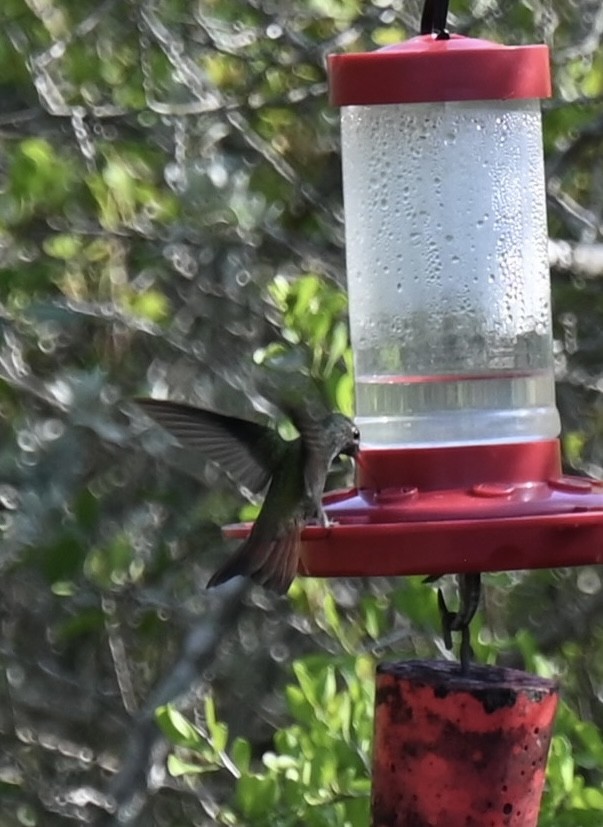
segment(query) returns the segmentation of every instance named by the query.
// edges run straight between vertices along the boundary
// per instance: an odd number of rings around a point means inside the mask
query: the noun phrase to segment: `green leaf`
[[[364,621],[367,634],[375,640],[379,637],[381,630],[381,625],[380,621],[382,617],[382,612],[377,604],[377,598],[371,596],[366,598],[362,601],[362,605],[364,612]]]
[[[324,708],[336,696],[336,683],[335,670],[333,666],[328,666],[320,671],[318,677],[316,684],[316,693],[320,703]]]
[[[199,774],[216,771],[219,767],[208,765],[205,766],[184,760],[178,756],[170,754],[167,760],[167,767],[170,774],[175,777],[192,774]]]
[[[589,787],[584,789],[582,796],[583,801],[586,806],[591,809],[603,810],[603,791],[592,787]]]
[[[239,517],[240,521],[245,522],[250,522],[256,520],[261,509],[261,505],[251,504],[253,503],[247,503],[241,507],[239,513]]]
[[[235,798],[236,804],[244,816],[250,819],[270,815],[278,800],[278,787],[275,779],[269,776],[251,775],[241,776],[237,783]]]
[[[217,721],[214,701],[212,696],[208,695],[205,699],[205,717],[211,743],[215,750],[219,753],[224,751],[226,747],[228,739],[228,727],[225,723]]]
[[[167,705],[159,707],[156,711],[155,717],[160,729],[173,744],[194,749],[195,748],[201,749],[205,745],[205,741],[202,735],[196,727],[192,724],[177,710],[171,706]]]
[[[297,760],[288,755],[277,755],[272,752],[266,752],[261,759],[267,768],[278,772],[297,767]]]
[[[29,138],[22,141],[20,145],[20,150],[23,155],[31,160],[39,167],[47,166],[51,166],[54,158],[54,150],[51,144],[46,140],[39,138]]]
[[[130,309],[134,314],[150,320],[154,322],[160,322],[166,319],[169,313],[169,304],[166,297],[157,290],[148,290],[143,293],[133,296],[129,302]]]
[[[71,581],[67,581],[64,580],[60,581],[56,581],[52,584],[51,589],[54,594],[61,597],[70,597],[74,595],[76,591],[76,585]]]
[[[603,740],[599,730],[593,723],[577,720],[575,724],[575,733],[585,748],[588,754],[588,759],[591,765],[603,768]]]
[[[323,607],[323,611],[328,624],[329,630],[337,635],[341,629],[341,621],[335,600],[331,592],[327,591],[324,596]]]
[[[51,257],[64,260],[68,260],[73,258],[81,252],[82,246],[81,240],[75,236],[67,234],[58,234],[45,240],[43,246],[45,252]]]
[[[349,339],[347,322],[340,321],[335,324],[332,331],[330,341],[327,361],[324,370],[324,375],[328,378],[339,359],[341,359],[349,346]]]
[[[296,661],[293,665],[293,669],[304,697],[309,702],[312,707],[315,707],[317,703],[317,684],[319,676],[311,674],[306,664],[302,661]]]
[[[571,792],[574,782],[574,772],[575,766],[570,742],[565,736],[555,736],[552,741],[550,762],[552,774],[556,776],[566,793]]]
[[[299,686],[290,685],[286,687],[285,692],[290,712],[296,720],[303,724],[308,724],[313,720],[314,716],[312,706],[309,702]]]
[[[236,737],[233,742],[230,752],[233,761],[241,773],[248,773],[251,761],[251,747],[249,742],[245,739],[241,737]]]
[[[335,394],[337,406],[345,415],[352,416],[354,411],[354,395],[355,389],[353,377],[349,374],[344,374],[338,381]]]

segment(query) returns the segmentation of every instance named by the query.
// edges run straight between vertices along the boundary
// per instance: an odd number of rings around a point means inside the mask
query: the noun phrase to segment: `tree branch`
[[[245,608],[243,599],[249,588],[249,581],[236,577],[216,590],[217,605],[214,611],[193,626],[184,640],[179,659],[169,670],[157,686],[136,718],[129,736],[124,758],[121,768],[110,784],[109,791],[115,806],[114,812],[102,818],[98,827],[121,827],[134,824],[141,813],[149,794],[149,775],[153,754],[164,739],[155,721],[155,711],[159,706],[171,702],[188,691],[195,682],[199,680],[215,658],[221,641],[233,627]]]

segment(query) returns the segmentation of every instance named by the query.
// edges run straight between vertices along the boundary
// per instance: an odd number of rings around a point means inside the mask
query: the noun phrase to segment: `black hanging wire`
[[[420,30],[420,34],[435,34],[437,40],[445,40],[449,39],[450,35],[446,27],[449,0],[425,0],[421,19]]]

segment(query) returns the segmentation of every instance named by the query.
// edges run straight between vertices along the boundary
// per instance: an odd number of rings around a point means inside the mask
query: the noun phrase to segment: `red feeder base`
[[[555,682],[518,671],[472,665],[466,675],[461,674],[458,665],[445,662],[410,662],[381,664],[377,671],[372,810],[372,827],[536,827],[545,776],[545,768],[558,696]]]
[[[452,447],[363,450],[357,459],[357,489],[326,494],[322,504],[331,524],[327,527],[307,525],[302,534],[300,574],[317,577],[356,576],[440,575],[444,573],[481,572],[598,564],[603,562],[603,483],[582,477],[570,477],[562,475],[558,440],[540,442]],[[226,536],[244,538],[250,531],[249,523],[224,527]]]

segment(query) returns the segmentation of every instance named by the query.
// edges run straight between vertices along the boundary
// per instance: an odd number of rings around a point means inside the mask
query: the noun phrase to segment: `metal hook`
[[[420,30],[420,34],[436,34],[436,40],[446,40],[450,38],[450,35],[446,28],[449,0],[425,0],[421,19]]]
[[[459,609],[455,612],[450,611],[447,606],[441,589],[438,589],[438,606],[442,624],[444,643],[448,650],[452,649],[452,632],[461,632],[461,642],[459,652],[459,657],[462,673],[466,675],[473,654],[470,641],[470,625],[479,605],[481,590],[481,573],[458,574],[459,592]]]

